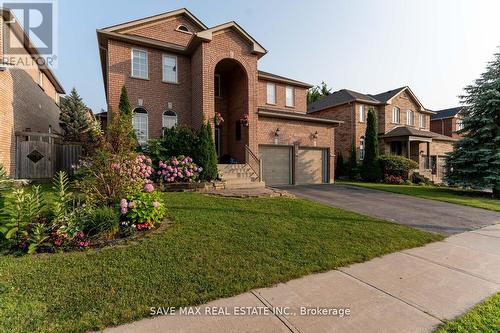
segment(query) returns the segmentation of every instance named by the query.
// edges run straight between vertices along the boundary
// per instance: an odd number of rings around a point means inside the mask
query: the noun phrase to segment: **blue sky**
[[[237,1],[171,1],[149,0],[135,1],[113,0],[59,0],[59,64],[55,72],[67,91],[75,86],[90,108],[97,112],[106,107],[95,29],[183,7],[187,8],[209,27],[232,20],[236,21],[270,52],[259,61],[259,69],[290,77],[313,84],[324,81],[335,90],[345,88],[367,93],[378,93],[405,85],[409,85],[427,108],[438,109],[456,106],[463,87],[477,78],[500,45],[500,1],[496,0],[338,0],[280,1],[271,0]]]

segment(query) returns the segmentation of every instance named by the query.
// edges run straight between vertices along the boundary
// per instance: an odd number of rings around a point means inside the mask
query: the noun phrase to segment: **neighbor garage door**
[[[259,150],[262,161],[262,173],[264,182],[268,185],[286,185],[292,183],[292,147],[284,146],[259,146]]]
[[[317,184],[325,182],[327,175],[327,149],[307,148],[299,148],[298,153],[297,167],[296,174],[296,184]]]

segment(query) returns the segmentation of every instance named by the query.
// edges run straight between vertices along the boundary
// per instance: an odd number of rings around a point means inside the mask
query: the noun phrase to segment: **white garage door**
[[[263,170],[262,171],[263,179],[266,185],[287,185],[292,183],[292,147],[275,146],[277,147],[269,146],[259,146],[259,150],[262,161]]]
[[[298,158],[296,174],[297,179],[296,180],[296,184],[317,184],[325,182],[327,166],[326,165],[327,158],[326,157],[326,149],[306,148],[299,148],[298,153]]]

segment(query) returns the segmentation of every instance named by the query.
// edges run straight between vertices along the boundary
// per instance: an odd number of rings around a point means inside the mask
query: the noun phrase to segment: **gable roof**
[[[412,127],[404,126],[400,126],[394,128],[388,132],[381,136],[384,138],[396,137],[413,136],[419,137],[430,138],[443,141],[457,141],[456,139],[436,133],[429,131],[420,130]]]
[[[379,104],[380,102],[372,97],[358,92],[346,89],[344,89],[334,92],[329,95],[325,96],[319,100],[312,103],[308,104],[308,113],[319,111],[327,108],[336,106],[344,104],[351,102],[357,101],[374,104]]]
[[[373,95],[369,95],[381,102],[383,102],[385,103],[407,88],[406,86],[395,89],[389,91]]]
[[[258,73],[258,77],[260,78],[278,82],[287,83],[292,85],[299,86],[306,88],[311,88],[312,86],[310,84],[292,79],[267,72],[259,70]]]
[[[35,58],[40,57],[40,55],[36,47],[32,41],[29,36],[24,30],[22,26],[18,23],[19,21],[12,12],[9,8],[1,7],[0,5],[0,14],[3,18],[5,22],[13,22],[8,25],[14,34],[22,41],[27,41],[27,47],[24,47],[28,53]],[[58,94],[66,94],[64,89],[49,66],[39,66],[39,70],[45,74],[49,80],[53,85]],[[4,64],[3,63],[2,59],[0,59],[0,65]],[[0,35],[0,40],[2,37]]]
[[[437,120],[455,117],[462,109],[462,107],[456,107],[452,108],[446,109],[435,111],[434,110],[435,114],[431,115],[431,120]]]

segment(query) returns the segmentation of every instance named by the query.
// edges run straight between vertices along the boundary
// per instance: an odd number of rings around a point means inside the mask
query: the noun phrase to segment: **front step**
[[[258,177],[248,164],[219,164],[218,167],[220,176],[225,185],[225,189],[246,189],[265,188],[265,183],[258,180]]]

